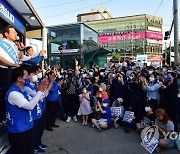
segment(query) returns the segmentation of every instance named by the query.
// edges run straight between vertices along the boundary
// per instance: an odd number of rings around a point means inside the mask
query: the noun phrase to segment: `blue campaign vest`
[[[59,101],[59,92],[58,94],[59,87],[58,83],[55,81],[54,80],[53,85],[50,91],[49,92],[48,96],[47,97],[47,101]]]
[[[14,62],[15,64],[17,61],[17,57],[16,52],[12,46],[11,47],[11,43],[10,45],[9,43],[5,41],[0,39],[0,45],[4,50],[11,58]]]
[[[42,109],[43,111],[42,107],[43,109],[42,102],[38,102],[32,111],[31,110],[32,114],[33,120],[37,120],[37,119],[41,118],[42,114]],[[25,86],[28,87],[34,91],[38,92],[37,91],[37,88],[35,84],[33,87],[33,85],[29,83],[25,83]]]
[[[24,95],[24,96],[28,101],[28,96],[26,92],[22,89],[16,85],[14,83],[10,88],[6,94],[6,118],[7,122],[8,132],[15,133],[20,133],[30,129],[33,127],[33,123],[32,118],[31,111],[21,108],[15,105],[11,105],[8,101],[8,97],[11,92],[16,91]]]
[[[44,97],[43,102],[41,102],[42,107],[42,111],[43,113],[46,109],[46,99]],[[40,85],[41,84],[41,80],[38,80],[37,84],[36,82],[36,86]]]

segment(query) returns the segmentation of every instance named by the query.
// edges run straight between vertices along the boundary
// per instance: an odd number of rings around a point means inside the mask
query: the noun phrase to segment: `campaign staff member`
[[[29,154],[30,152],[31,145],[32,139],[32,130],[33,124],[31,112],[36,105],[41,99],[43,97],[43,93],[45,90],[47,86],[47,81],[45,80],[39,85],[37,94],[29,101],[29,99],[27,93],[23,90],[24,86],[25,80],[28,76],[28,73],[21,67],[12,70],[12,78],[13,84],[8,91],[6,95],[6,115],[8,131],[8,136],[9,142],[12,146],[13,153],[16,154]]]
[[[36,65],[44,60],[44,55],[47,53],[43,50],[41,50],[39,54],[40,55],[34,56],[36,57],[33,56],[34,52],[34,51],[33,47],[29,46],[25,48],[26,54],[24,55],[23,56],[21,60],[24,64],[29,65]]]

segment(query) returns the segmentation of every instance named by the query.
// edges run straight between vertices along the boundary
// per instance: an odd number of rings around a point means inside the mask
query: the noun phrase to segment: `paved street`
[[[60,128],[56,128],[53,132],[46,131],[44,132],[43,143],[47,144],[48,146],[46,153],[51,154],[144,154],[149,153],[140,145],[141,139],[140,141],[140,136],[134,131],[133,130],[130,134],[126,134],[123,127],[118,129],[110,128],[112,129],[104,131],[98,132],[96,128],[92,128],[90,124],[87,126],[81,126],[81,123],[72,121],[68,124],[58,119],[56,123],[60,125]],[[179,154],[180,152],[179,152],[175,149],[170,149],[172,150],[167,150],[160,152],[163,154]]]

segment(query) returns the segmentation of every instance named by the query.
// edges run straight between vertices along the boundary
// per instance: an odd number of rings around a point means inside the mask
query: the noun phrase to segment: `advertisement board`
[[[100,44],[115,43],[118,41],[129,40],[134,39],[132,40],[141,39],[147,38],[151,39],[162,40],[163,38],[163,34],[156,32],[128,32],[130,33],[116,34],[110,35],[112,34],[100,35],[98,38],[99,45]]]

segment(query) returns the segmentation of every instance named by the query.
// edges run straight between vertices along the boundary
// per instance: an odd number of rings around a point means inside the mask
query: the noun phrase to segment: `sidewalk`
[[[47,154],[149,154],[140,144],[141,140],[140,139],[140,135],[139,135],[134,131],[128,134],[124,132],[124,128],[120,128],[116,129],[112,128],[109,130],[103,130],[99,133],[96,128],[92,128],[90,124],[87,126],[81,126],[80,119],[79,122],[70,121],[68,124],[58,119],[57,120],[57,124],[61,125],[60,126],[59,128],[54,128],[54,132],[50,132],[45,130],[43,138],[43,143],[47,145],[48,145],[48,147],[46,151]],[[160,153],[165,154],[179,154],[180,152],[176,149],[171,149],[169,150],[164,150]]]

